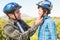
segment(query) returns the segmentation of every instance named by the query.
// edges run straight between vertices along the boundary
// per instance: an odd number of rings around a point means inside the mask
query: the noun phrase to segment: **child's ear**
[[[47,10],[45,13],[47,14]]]

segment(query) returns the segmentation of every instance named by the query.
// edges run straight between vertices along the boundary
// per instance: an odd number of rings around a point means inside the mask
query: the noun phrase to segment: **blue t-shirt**
[[[38,28],[38,40],[57,40],[56,27],[55,22],[52,20],[51,20],[50,16],[45,16],[43,20],[43,22]]]

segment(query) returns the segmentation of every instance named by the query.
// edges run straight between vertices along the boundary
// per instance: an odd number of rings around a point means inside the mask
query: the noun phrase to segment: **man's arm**
[[[33,35],[36,31],[39,25],[43,22],[43,18],[37,18],[37,19],[34,24],[32,28],[28,29],[29,37]]]
[[[14,29],[12,25],[8,24],[6,25],[5,25],[4,29],[4,33],[9,37],[13,38],[14,39],[21,39],[22,38],[21,34],[23,33],[21,33],[16,29]]]
[[[42,19],[40,19],[36,21],[34,27],[30,28],[26,31],[22,33],[20,33],[18,29],[14,29],[14,27],[13,29],[14,25],[10,24],[5,25],[4,29],[4,33],[8,36],[14,39],[21,39],[19,40],[24,39],[22,40],[26,39],[34,34],[36,30],[38,25],[42,23]]]
[[[38,27],[34,25],[34,26],[29,29],[28,28],[29,36],[29,37],[33,35],[36,31]]]
[[[21,39],[19,40],[24,39],[28,39],[28,37],[33,35],[35,32],[37,28],[36,26],[33,27],[28,29],[28,30],[23,33],[20,33],[19,30],[13,28],[13,26],[9,24],[5,25],[4,29],[4,33],[8,36],[14,39]]]

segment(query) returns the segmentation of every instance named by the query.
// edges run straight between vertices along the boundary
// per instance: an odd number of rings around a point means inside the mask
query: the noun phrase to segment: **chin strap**
[[[16,19],[10,18],[10,16],[8,16],[9,17],[9,19],[18,20],[14,12],[14,16]],[[8,14],[7,15],[8,15]]]
[[[16,19],[14,20],[18,20],[14,12],[14,15]]]

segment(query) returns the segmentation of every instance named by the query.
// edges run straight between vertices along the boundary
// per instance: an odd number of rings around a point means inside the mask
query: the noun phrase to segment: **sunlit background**
[[[20,9],[23,16],[26,17],[37,17],[38,15],[37,5],[36,4],[40,1],[42,0],[0,0],[0,17],[6,17],[6,16],[3,12],[3,8],[7,3],[11,2],[15,2],[22,6],[22,8]],[[50,15],[52,17],[60,17],[60,0],[49,0],[52,2],[53,6],[53,8]]]
[[[30,26],[32,26],[33,25],[35,21],[35,17],[38,17],[38,13],[37,6],[36,4],[40,1],[42,0],[0,0],[0,40],[6,40],[7,39],[3,32],[3,29],[4,27],[8,21],[7,17],[3,12],[3,8],[6,4],[11,2],[15,2],[22,6],[22,8],[20,9],[22,16],[22,17],[26,23]],[[56,25],[57,37],[59,38],[56,38],[60,40],[60,0],[49,0],[52,2],[53,6],[53,8],[50,15],[48,16],[51,16],[54,21],[55,21]],[[37,40],[38,38],[38,31],[36,31],[36,33],[29,39],[33,40]],[[29,20],[26,20],[27,18]],[[24,19],[25,17],[26,19]]]

